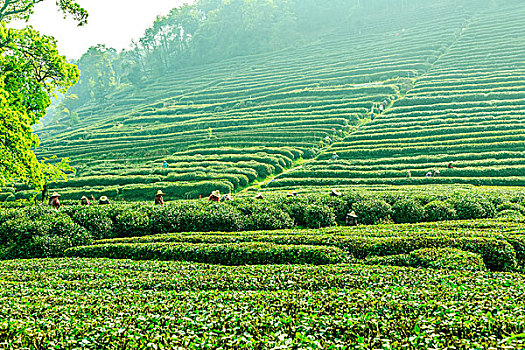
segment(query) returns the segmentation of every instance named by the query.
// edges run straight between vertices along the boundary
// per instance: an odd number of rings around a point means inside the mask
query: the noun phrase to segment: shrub
[[[485,210],[480,202],[476,199],[465,197],[459,198],[455,197],[457,198],[452,199],[452,203],[456,211],[458,219],[464,220],[469,219],[476,219],[485,217]]]
[[[454,248],[426,248],[413,251],[409,254],[410,262],[410,266],[419,267],[423,267],[443,269],[464,270],[485,270],[486,268],[482,258],[479,254],[468,252]]]
[[[519,211],[510,209],[500,211],[497,215],[497,218],[508,219],[512,221],[522,221],[525,219],[525,215],[523,214]]]
[[[336,225],[336,218],[333,209],[328,206],[316,203],[307,205],[304,211],[304,222],[306,227],[311,228],[318,228],[332,226]]]
[[[116,237],[113,230],[113,223],[105,207],[97,206],[93,206],[89,207],[74,207],[74,210],[69,210],[69,213],[74,222],[83,227],[92,234],[94,238],[98,239],[111,238]]]
[[[483,218],[491,218],[495,217],[496,213],[496,208],[492,201],[486,198],[481,197],[477,199],[484,210],[484,214]]]
[[[181,232],[187,232],[192,231],[196,232],[207,231],[236,231],[240,229],[242,217],[240,212],[231,206],[223,203],[213,203],[194,202],[190,203],[177,203],[156,207],[152,210],[150,216],[152,233]]]
[[[332,209],[336,219],[341,222],[344,222],[346,218],[346,215],[350,210],[351,205],[348,202],[348,201],[341,197],[320,196],[316,199],[316,203],[326,206]]]
[[[461,270],[479,271],[486,270],[486,267],[481,256],[475,253],[469,252],[454,248],[426,248],[413,251],[407,254],[403,254],[388,256],[378,256],[366,258],[363,263],[367,265],[379,265],[402,266],[407,266],[419,268],[431,268],[438,269]]]
[[[408,254],[397,254],[399,255],[381,256],[375,256],[367,257],[364,261],[363,259],[363,264],[368,265],[376,265],[399,266],[411,266],[409,256]]]
[[[43,215],[35,220],[30,220],[26,217],[20,217],[9,220],[0,225],[0,258],[4,259],[25,258],[58,257],[63,255],[65,250],[73,246],[90,244],[92,237],[86,230],[75,223],[68,216],[55,213],[55,215]]]
[[[37,220],[45,216],[49,218],[56,217],[62,215],[55,210],[48,206],[43,206],[37,205],[39,206],[24,207],[26,208],[21,209],[19,214],[17,214],[17,217],[25,217],[30,220]]]
[[[358,217],[359,222],[365,224],[377,224],[387,222],[391,220],[392,208],[389,204],[382,200],[378,199],[373,199],[369,200],[365,200],[359,201],[353,204],[352,208],[356,213]]]
[[[267,243],[250,243],[214,244],[162,243],[140,244],[108,244],[78,247],[73,247],[66,252],[67,256],[76,257],[129,259],[144,260],[168,260],[191,261],[205,263],[228,265],[273,264],[331,264],[345,261],[349,256],[340,249],[335,247],[291,245],[283,245]]]
[[[4,223],[6,221],[14,218],[18,216],[19,216],[20,212],[19,210],[10,208],[0,208],[0,224]]]
[[[413,199],[404,199],[394,203],[392,207],[392,217],[395,223],[414,223],[423,221],[425,214],[425,209],[420,203]]]
[[[193,210],[185,211],[181,217],[181,228],[182,232],[217,231],[236,231],[240,229],[241,225],[242,217],[239,212],[230,206],[224,205],[220,203],[209,202],[211,203],[197,203]]]
[[[0,202],[11,201],[12,201],[16,198],[15,197],[14,193],[8,192],[2,192],[4,193],[0,193]]]
[[[290,228],[294,226],[294,221],[289,214],[285,212],[275,205],[267,202],[245,202],[237,206],[237,208],[242,214],[241,225],[240,225],[243,230],[272,230]]]
[[[425,212],[425,217],[427,221],[437,221],[452,220],[457,217],[456,211],[450,203],[438,200],[436,200],[431,202],[424,206]]]
[[[150,219],[151,231],[153,234],[173,232],[180,232],[180,217],[182,213],[178,206],[171,204],[161,206],[157,206],[151,211],[150,215]]]
[[[498,213],[508,210],[516,211],[522,214],[525,214],[525,207],[517,203],[507,202],[497,206],[496,210]],[[499,213],[498,215],[499,218]]]
[[[512,271],[516,265],[516,251],[511,243],[491,238],[477,237],[460,237],[456,238],[444,237],[398,237],[376,238],[372,239],[359,237],[350,239],[337,245],[351,253],[358,259],[363,259],[369,256],[386,256],[391,255],[406,254],[419,249],[428,248],[456,248],[481,255],[485,264],[489,269],[499,271]]]
[[[147,214],[143,211],[136,210],[131,208],[123,211],[116,217],[114,228],[115,236],[120,237],[126,237],[146,235],[151,232],[150,219]]]

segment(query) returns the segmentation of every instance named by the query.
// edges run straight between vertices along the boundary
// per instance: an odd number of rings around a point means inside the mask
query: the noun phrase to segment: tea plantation
[[[51,124],[38,131],[42,141],[38,156],[70,157],[78,172],[67,182],[50,184],[50,190],[59,190],[65,198],[77,199],[84,194],[129,200],[144,200],[161,187],[170,199],[204,197],[217,188],[223,193],[234,192],[273,176],[278,176],[268,187],[290,188],[302,186],[441,183],[450,184],[523,185],[523,150],[522,127],[524,105],[523,86],[525,52],[522,43],[525,6],[521,1],[491,1],[465,0],[460,7],[453,1],[428,1],[393,12],[387,19],[367,12],[367,23],[340,31],[318,41],[266,54],[239,57],[216,63],[189,67],[146,82],[142,88],[123,88],[107,97],[105,102],[87,104],[79,109],[79,121],[77,125]],[[22,185],[4,189],[0,199],[30,198],[34,193]],[[425,173],[440,169],[440,177],[427,179]],[[378,114],[378,105],[387,100],[385,112]],[[370,121],[370,110],[374,104],[376,119]],[[340,156],[337,162],[330,161],[334,150]],[[446,169],[450,161],[455,161],[454,169]],[[166,170],[161,167],[164,160],[170,164]],[[408,169],[412,174],[412,179],[405,179]]]
[[[435,348],[492,348],[497,349],[522,348],[525,323],[523,302],[525,249],[524,205],[507,201],[498,205],[498,213],[482,213],[500,218],[393,225],[389,224],[323,228],[318,230],[294,228],[290,230],[147,234],[147,226],[133,233],[124,230],[141,221],[136,209],[123,206],[88,208],[70,207],[60,213],[30,209],[2,209],[2,254],[21,252],[54,259],[17,259],[0,261],[0,343],[8,348],[143,349],[176,348],[236,348],[259,349],[282,348],[311,349],[349,348],[364,349]],[[104,217],[109,218],[107,232],[120,238],[93,239],[95,232],[102,233]],[[18,242],[4,228],[14,227],[13,220],[19,220],[20,233]],[[147,208],[158,227],[165,227],[156,219],[152,208]],[[166,213],[177,212],[174,207],[161,209]],[[485,202],[483,208],[488,211],[493,203]],[[54,227],[46,234],[45,222]],[[15,249],[25,239],[24,250]],[[199,222],[198,216],[185,220]],[[208,218],[215,209],[207,208]],[[125,219],[130,225],[119,225]]]
[[[36,192],[20,182],[0,189],[0,349],[525,349],[525,40],[525,3],[520,0],[402,1],[387,16],[381,11],[356,12],[352,25],[270,53],[242,56],[211,63],[190,65],[134,86],[122,86],[101,100],[81,105],[75,125],[56,120],[36,130],[42,141],[36,152],[39,157],[69,157],[77,171],[66,181],[48,183],[49,191],[59,191],[62,205],[58,209],[31,201]],[[108,196],[111,204],[79,205],[82,196]],[[212,202],[206,197],[214,190],[234,195],[229,201]],[[163,205],[153,205],[153,196],[158,189],[165,192]]]
[[[429,187],[420,191],[403,186],[394,190],[345,190],[340,198],[318,193],[290,197],[273,192],[256,201],[250,196],[237,196],[231,201],[216,203],[207,200],[175,201],[161,206],[143,202],[82,206],[67,201],[58,211],[41,205],[4,204],[0,212],[0,343],[7,348],[136,349],[185,348],[269,349],[274,348],[318,349],[345,348],[367,349],[524,348],[525,321],[523,300],[525,263],[525,192],[521,189],[443,189]],[[345,215],[353,209],[361,224],[355,227],[343,226]]]
[[[14,348],[140,348],[147,349],[170,348],[290,348],[305,349],[354,348],[358,349],[379,348],[486,348],[503,349],[523,347],[523,280],[520,275],[484,272],[475,272],[352,265],[308,266],[285,265],[226,267],[199,264],[99,259],[58,259],[52,260],[10,261],[1,264],[2,338]]]

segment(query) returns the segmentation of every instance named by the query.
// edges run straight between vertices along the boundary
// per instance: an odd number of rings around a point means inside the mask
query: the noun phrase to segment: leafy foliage
[[[340,249],[333,247],[290,245],[277,245],[269,243],[245,243],[223,244],[196,244],[174,243],[153,243],[151,244],[117,244],[97,245],[76,247],[66,250],[65,255],[73,257],[108,258],[146,260],[178,260],[227,265],[272,264],[284,264],[288,263],[301,264],[331,264],[345,261],[348,257]]]
[[[112,348],[182,347],[235,348],[247,347],[258,348],[274,347],[289,348],[344,348],[351,344],[365,344],[373,348],[401,347],[438,348],[452,347],[459,348],[519,348],[524,345],[521,337],[509,335],[509,328],[515,335],[525,332],[523,311],[523,281],[514,274],[353,265],[344,264],[313,266],[303,265],[221,266],[187,263],[98,259],[8,260],[0,263],[1,282],[0,317],[9,321],[3,327],[2,340],[18,348],[31,347],[37,336],[43,347]],[[40,316],[34,317],[37,308]]]
[[[456,212],[454,208],[451,203],[438,200],[435,200],[425,205],[424,209],[425,211],[425,216],[426,220],[431,221],[435,221],[452,220],[457,217]]]
[[[378,257],[373,257],[365,260],[365,264],[376,265],[407,266],[413,267],[442,269],[459,270],[466,270],[477,271],[486,269],[483,259],[478,254],[467,252],[454,248],[426,248],[413,251],[408,254],[406,254]]]
[[[413,199],[408,199],[397,201],[392,207],[392,217],[395,223],[414,223],[423,221],[425,214],[425,208],[417,201]]]
[[[358,220],[364,224],[374,224],[385,223],[391,220],[392,211],[392,207],[386,202],[380,199],[372,199],[370,200],[358,201],[352,205],[352,208],[356,213],[358,217]]]
[[[0,22],[9,22],[15,19],[21,19],[28,20],[33,13],[34,7],[35,5],[46,0],[0,0]],[[86,10],[81,7],[75,0],[57,0],[56,3],[65,16],[70,15],[79,25],[83,25],[87,23],[88,14]]]
[[[65,250],[70,247],[90,243],[93,236],[88,234],[84,228],[76,224],[68,216],[54,216],[53,213],[47,213],[38,216],[32,219],[24,215],[17,216],[0,224],[0,259],[50,257],[63,256]]]
[[[7,28],[5,23],[15,18],[27,18],[31,15],[34,5],[43,0],[1,0],[0,5],[0,113],[2,117],[0,121],[0,186],[16,180],[28,182],[37,188],[42,188],[45,182],[44,177],[50,174],[64,175],[64,164],[52,170],[52,165],[39,163],[33,151],[39,144],[39,140],[31,128],[44,116],[51,102],[50,96],[57,91],[65,93],[68,87],[77,82],[79,74],[77,67],[67,62],[65,58],[58,53],[55,38],[42,35],[31,27],[18,30]],[[74,16],[80,23],[84,23],[88,14],[73,0],[61,0],[57,3],[63,11]]]

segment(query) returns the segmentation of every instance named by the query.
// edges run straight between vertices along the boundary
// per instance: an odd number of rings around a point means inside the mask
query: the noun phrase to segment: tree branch
[[[5,4],[4,5],[0,10],[0,22],[9,16],[10,16],[26,12],[30,10],[34,5],[43,1],[45,0],[31,0],[25,7],[5,12],[10,4],[14,5],[18,2],[22,3],[22,0],[5,0]]]
[[[13,3],[11,2],[15,0],[3,0],[5,1],[3,6],[2,7],[1,9],[0,7],[0,22],[5,16],[3,14],[6,10],[10,3]]]

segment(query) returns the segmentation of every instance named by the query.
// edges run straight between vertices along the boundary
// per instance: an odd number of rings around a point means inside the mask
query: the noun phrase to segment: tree
[[[64,92],[78,80],[79,72],[76,66],[67,62],[65,57],[58,54],[55,38],[42,35],[31,27],[18,30],[6,28],[6,22],[16,18],[28,19],[35,5],[44,0],[0,0],[0,117],[0,177],[0,186],[15,181],[27,182],[40,190],[44,184],[44,171],[50,173],[49,166],[44,167],[34,154],[34,150],[39,144],[38,136],[33,133],[32,127],[45,115],[47,107],[51,104],[51,97],[57,92]],[[87,18],[87,13],[72,0],[60,0],[56,3],[64,13],[72,15],[82,25]],[[62,162],[62,168],[67,169]]]
[[[151,27],[146,30],[144,36],[140,39],[139,43],[148,64],[156,75],[161,74],[174,68],[181,63],[182,56],[186,51],[193,36],[203,19],[203,14],[193,5],[185,5],[181,7],[172,9],[167,16],[159,16]]]
[[[6,23],[14,19],[21,19],[28,20],[33,13],[35,5],[47,0],[0,0],[0,22]],[[81,7],[73,0],[57,0],[56,3],[65,16],[70,15],[77,21],[79,25],[83,25],[87,22],[88,14],[86,10]]]
[[[202,62],[213,62],[232,57],[259,53],[276,50],[291,44],[299,38],[296,29],[296,19],[288,1],[258,0],[231,0],[224,2],[217,8],[207,13],[206,18],[196,31],[192,44],[192,50],[196,59]]]
[[[115,72],[114,65],[118,58],[116,50],[112,48],[108,48],[104,45],[97,45],[89,48],[87,52],[83,54],[81,58],[76,62],[81,72],[80,79],[78,83],[71,89],[71,93],[78,96],[78,104],[82,104],[92,99],[98,102],[104,102],[108,94],[115,90],[118,85],[118,78]]]

